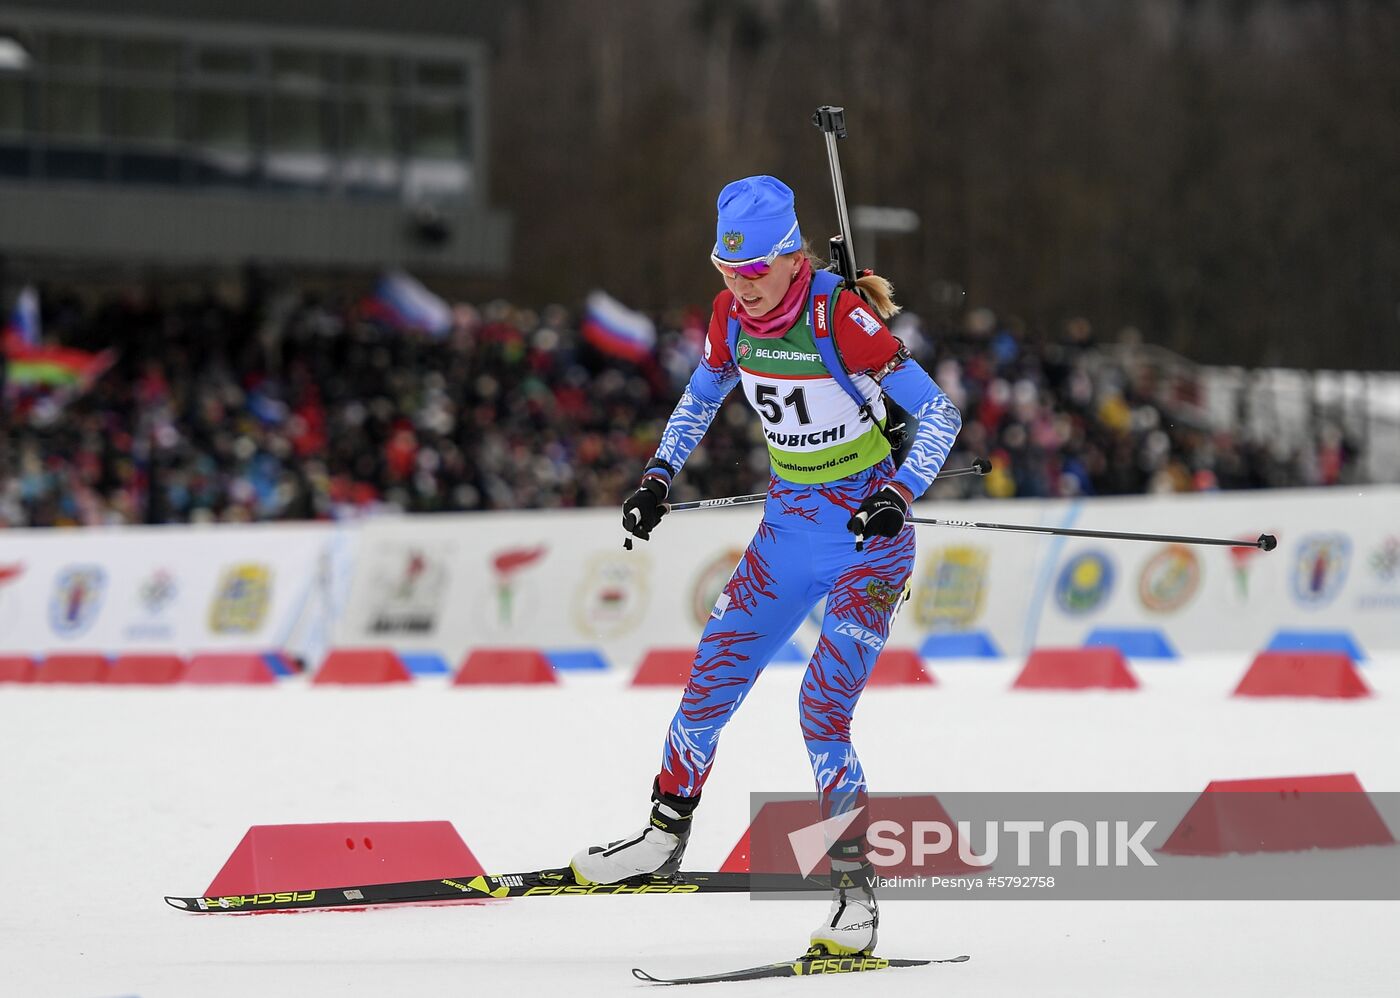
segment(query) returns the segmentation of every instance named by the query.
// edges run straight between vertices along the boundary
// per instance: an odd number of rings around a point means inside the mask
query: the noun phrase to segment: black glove
[[[659,477],[651,476],[643,479],[641,486],[623,503],[623,526],[632,535],[643,540],[649,540],[650,534],[668,510],[665,501],[669,492],[668,486]]]
[[[903,497],[893,486],[885,486],[866,498],[857,511],[848,521],[846,528],[858,537],[857,549],[864,537],[877,536],[893,538],[904,528],[908,507]]]

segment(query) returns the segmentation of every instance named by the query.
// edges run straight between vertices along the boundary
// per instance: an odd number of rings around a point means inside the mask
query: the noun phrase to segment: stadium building
[[[387,265],[485,276],[502,271],[509,258],[510,219],[490,204],[487,110],[489,24],[481,6],[441,3],[213,2],[191,5],[161,0],[48,0],[41,6],[0,5],[0,249],[12,261],[62,263],[69,269],[131,260],[177,267],[236,266],[252,262],[284,267],[376,268]]]

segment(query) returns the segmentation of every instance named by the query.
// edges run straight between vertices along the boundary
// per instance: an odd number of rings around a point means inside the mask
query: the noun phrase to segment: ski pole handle
[[[855,550],[859,552],[863,551],[863,546],[865,539],[864,528],[869,519],[871,514],[867,512],[858,512],[854,518],[859,521],[860,526],[860,530],[856,532],[856,537]]]

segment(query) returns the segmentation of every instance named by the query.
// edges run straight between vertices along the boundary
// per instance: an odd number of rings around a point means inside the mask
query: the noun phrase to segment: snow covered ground
[[[800,953],[824,902],[751,902],[744,896],[557,898],[469,906],[203,918],[170,910],[161,895],[200,893],[251,824],[450,819],[487,869],[504,871],[562,864],[577,847],[637,828],[677,692],[624,690],[621,676],[572,677],[554,690],[464,690],[422,681],[406,688],[328,689],[294,681],[273,689],[0,687],[0,995],[74,998],[256,995],[636,994],[633,965],[663,976],[733,969]],[[1244,701],[1227,696],[1248,662],[1242,655],[1137,667],[1145,688],[1133,693],[1051,694],[1008,691],[1018,664],[935,664],[937,688],[867,692],[856,719],[856,742],[876,790],[1200,790],[1212,779],[1355,772],[1370,791],[1400,791],[1400,659],[1380,660],[1364,669],[1378,695],[1367,701]],[[1076,995],[1394,996],[1400,974],[1400,903],[907,901],[884,906],[880,950],[890,956],[972,955],[971,963],[850,977],[724,985],[747,994],[939,994],[941,998]],[[810,777],[796,722],[797,668],[771,667],[725,736],[698,818],[687,866],[710,869],[722,862],[745,828],[750,790],[807,790]]]

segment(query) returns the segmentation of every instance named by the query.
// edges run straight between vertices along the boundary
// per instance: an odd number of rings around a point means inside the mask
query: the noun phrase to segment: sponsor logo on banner
[[[922,628],[943,631],[964,630],[971,626],[982,613],[987,585],[988,552],[983,548],[971,546],[947,546],[937,550],[923,575],[914,604],[915,620]]]
[[[91,626],[100,610],[105,593],[107,578],[105,570],[98,565],[76,565],[63,568],[57,576],[49,604],[49,622],[54,633],[62,637],[73,637],[82,634]]]
[[[1257,558],[1262,552],[1256,545],[1258,535],[1235,534],[1234,539],[1245,542],[1248,546],[1227,549],[1232,568],[1237,594],[1241,602],[1248,602],[1250,577]],[[1267,532],[1277,537],[1279,532],[1271,529]]]
[[[522,634],[537,612],[540,602],[535,574],[550,550],[544,544],[531,547],[513,547],[498,550],[491,555],[489,562],[492,579],[487,597],[478,601],[477,610],[478,623],[486,633],[496,636],[510,636]]]
[[[1115,578],[1114,567],[1108,556],[1098,551],[1088,551],[1072,557],[1061,570],[1055,586],[1056,600],[1062,611],[1071,615],[1089,614],[1099,609],[1107,600],[1112,590]]]
[[[255,633],[263,626],[270,606],[273,575],[271,568],[263,563],[246,562],[232,565],[224,570],[216,587],[209,611],[209,629],[216,634],[229,634],[246,635]]]
[[[448,581],[447,562],[453,551],[452,544],[439,544],[429,551],[420,546],[408,544],[384,544],[380,548],[373,572],[373,593],[369,615],[368,632],[379,635],[416,635],[432,633],[436,628],[441,604]]]
[[[597,638],[613,638],[631,630],[640,620],[646,604],[648,588],[647,579],[649,568],[646,556],[636,551],[626,555],[609,553],[596,556],[590,562],[583,581],[574,594],[574,616],[578,630]]]
[[[0,563],[0,624],[8,625],[9,620],[16,612],[15,608],[16,600],[6,597],[6,591],[10,584],[17,581],[24,571],[24,565],[20,563]]]
[[[1139,577],[1138,588],[1139,597],[1145,609],[1158,613],[1168,613],[1178,610],[1191,600],[1199,588],[1201,569],[1199,558],[1191,549],[1183,545],[1173,544],[1166,547],[1150,558],[1143,567]]]
[[[1400,538],[1389,536],[1374,549],[1368,561],[1371,569],[1376,578],[1383,583],[1392,584],[1400,580]]]
[[[166,617],[166,613],[178,594],[178,584],[170,571],[162,567],[154,570],[138,584],[137,596],[140,613],[139,618],[125,628],[125,635],[128,639],[141,640],[167,640],[173,636],[174,631],[172,623]]]
[[[1371,576],[1378,589],[1362,594],[1357,604],[1359,610],[1400,610],[1400,538],[1388,536],[1373,549],[1367,561]]]
[[[1296,602],[1307,608],[1319,608],[1329,604],[1337,597],[1345,582],[1349,571],[1352,543],[1346,535],[1339,533],[1307,535],[1300,541],[1292,575],[1292,591]]]
[[[692,618],[697,626],[703,627],[710,616],[722,618],[730,602],[723,590],[743,556],[742,548],[729,548],[705,563],[698,572],[691,587],[691,603]]]

